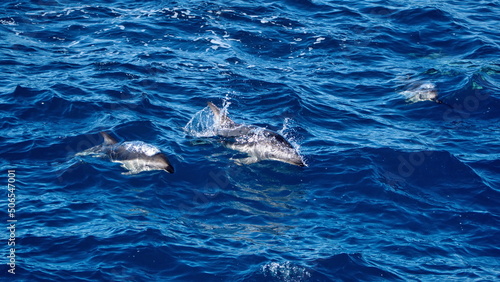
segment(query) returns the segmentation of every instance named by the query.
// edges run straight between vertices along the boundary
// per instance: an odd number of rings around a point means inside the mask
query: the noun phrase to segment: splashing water
[[[296,265],[292,264],[291,262],[287,261],[288,262],[280,263],[276,262],[272,262],[263,266],[261,270],[266,278],[267,277],[278,279],[280,281],[307,281],[312,275],[303,267]]]
[[[298,154],[302,156],[300,144],[299,145],[300,140],[295,133],[294,127],[294,123],[293,119],[287,117],[287,118],[284,119],[282,128],[280,130],[276,131],[285,138],[295,149],[298,153]]]
[[[216,135],[216,120],[214,115],[209,107],[205,107],[194,115],[186,125],[184,128],[184,130],[188,135],[196,137],[211,137]]]
[[[210,108],[207,106],[196,113],[185,126],[184,130],[188,135],[196,137],[212,137],[217,135],[217,130],[221,128],[221,120],[214,115]],[[227,109],[231,103],[225,99],[223,102],[223,107],[220,114],[227,115],[228,113]]]

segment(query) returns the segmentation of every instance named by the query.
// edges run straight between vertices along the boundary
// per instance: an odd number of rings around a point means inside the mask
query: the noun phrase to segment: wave
[[[474,5],[450,3],[350,3],[311,1],[200,3],[158,1],[140,2],[117,0],[107,3],[51,1],[7,1],[0,5],[0,34],[6,43],[0,50],[0,60],[4,73],[0,90],[0,164],[6,168],[15,167],[19,214],[18,278],[36,280],[176,280],[284,281],[481,279],[498,280],[496,255],[499,220],[498,106],[499,72],[495,4]],[[303,168],[268,161],[243,167],[227,160],[241,155],[218,146],[217,123],[205,102],[225,103],[224,109],[238,122],[273,129],[299,148],[309,164]],[[174,164],[177,173],[170,175],[154,172],[124,177],[119,165],[97,158],[77,158],[74,154],[101,143],[98,132],[110,131],[121,140],[141,140],[159,147]],[[412,82],[432,84],[442,105],[421,97],[409,104],[401,94]]]

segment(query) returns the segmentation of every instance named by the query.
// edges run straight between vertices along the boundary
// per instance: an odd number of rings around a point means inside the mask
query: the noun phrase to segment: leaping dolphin
[[[224,140],[223,143],[228,148],[248,154],[249,158],[237,159],[236,162],[240,164],[250,164],[258,162],[262,160],[271,160],[283,162],[302,167],[306,166],[302,158],[294,147],[281,135],[273,131],[263,128],[251,125],[247,125],[237,124],[228,117],[225,112],[220,109],[211,102],[207,103],[215,117],[216,125],[216,135],[231,138],[228,140]]]
[[[159,170],[163,170],[170,173],[174,173],[174,169],[166,156],[156,147],[141,141],[118,142],[108,134],[104,132],[100,132],[101,136],[104,138],[104,142],[101,144],[76,154],[78,156],[93,155],[109,157],[111,161],[121,163],[123,168],[127,169],[128,171],[121,174],[136,174],[144,171]]]

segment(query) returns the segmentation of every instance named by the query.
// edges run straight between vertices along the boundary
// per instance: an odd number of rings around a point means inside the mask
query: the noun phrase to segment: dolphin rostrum
[[[273,131],[263,128],[251,125],[247,125],[237,124],[228,117],[224,110],[220,109],[212,103],[208,101],[208,105],[215,116],[216,128],[215,132],[217,136],[229,138],[222,142],[228,148],[248,154],[249,158],[237,159],[236,162],[240,164],[250,164],[258,162],[262,160],[273,160],[287,163],[303,167],[306,166],[302,158],[294,147],[281,135]]]
[[[77,156],[93,155],[109,157],[112,162],[117,162],[122,164],[122,167],[129,171],[121,174],[136,174],[144,171],[159,170],[163,170],[170,173],[174,173],[174,169],[166,156],[156,147],[141,141],[118,142],[108,134],[104,132],[100,132],[101,136],[104,138],[104,142],[101,144],[86,150],[77,154]]]

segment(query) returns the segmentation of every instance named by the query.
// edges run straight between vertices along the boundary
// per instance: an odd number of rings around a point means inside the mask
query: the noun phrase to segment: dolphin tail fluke
[[[104,144],[107,145],[113,145],[117,143],[118,143],[115,139],[105,132],[100,132],[101,135],[104,139]]]

